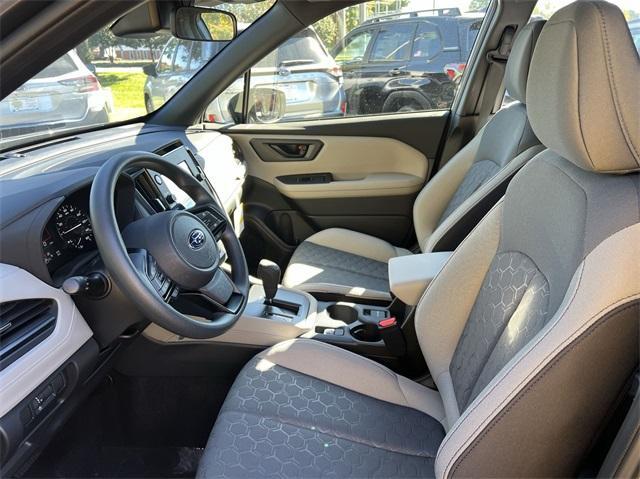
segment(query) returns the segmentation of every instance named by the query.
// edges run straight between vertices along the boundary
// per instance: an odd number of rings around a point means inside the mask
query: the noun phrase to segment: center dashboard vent
[[[34,347],[52,333],[55,327],[57,316],[57,306],[55,301],[51,299],[24,299],[0,303],[0,371]]]

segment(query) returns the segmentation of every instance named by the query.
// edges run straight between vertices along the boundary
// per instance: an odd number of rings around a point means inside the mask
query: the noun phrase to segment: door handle
[[[392,76],[396,76],[405,75],[408,73],[407,72],[404,67],[398,67],[400,68],[395,68],[389,71],[389,74]]]
[[[254,138],[249,142],[262,161],[268,162],[307,161],[313,161],[323,147],[322,141],[313,139],[304,139],[297,140],[294,138],[289,139],[285,138]]]
[[[269,146],[278,153],[284,157],[289,158],[305,158],[308,153],[310,145],[305,143],[270,143]]]

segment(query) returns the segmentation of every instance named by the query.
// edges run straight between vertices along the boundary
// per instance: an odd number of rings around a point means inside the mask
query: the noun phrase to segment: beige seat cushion
[[[332,228],[320,232],[307,239],[294,253],[283,279],[284,286],[309,291],[331,293],[349,296],[385,300],[390,300],[387,263],[390,258],[411,254],[408,250],[396,247],[378,238],[344,229]]]
[[[446,429],[444,408],[439,393],[395,373],[389,369],[367,358],[319,341],[308,339],[297,339],[280,343],[257,355],[262,361],[258,363],[257,367],[267,368],[275,364],[374,398],[394,404],[418,410],[441,422]]]

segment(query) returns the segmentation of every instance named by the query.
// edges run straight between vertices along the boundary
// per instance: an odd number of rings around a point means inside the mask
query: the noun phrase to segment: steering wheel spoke
[[[203,317],[210,320],[214,320],[222,314],[237,314],[241,309],[245,302],[245,298],[240,290],[233,282],[227,273],[221,269],[218,269],[212,280],[206,285],[196,291],[181,290],[174,302],[174,306],[186,314]]]

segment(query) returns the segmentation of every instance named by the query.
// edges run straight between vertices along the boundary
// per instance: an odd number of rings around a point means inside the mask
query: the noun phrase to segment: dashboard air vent
[[[57,317],[57,307],[55,301],[51,299],[25,299],[0,303],[0,371],[38,344],[53,332]]]

